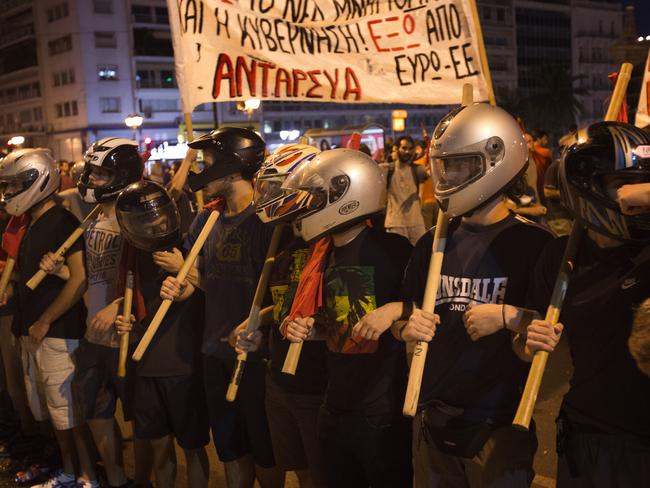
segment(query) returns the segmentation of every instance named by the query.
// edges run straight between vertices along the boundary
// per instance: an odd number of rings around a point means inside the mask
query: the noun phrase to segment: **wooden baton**
[[[134,281],[133,271],[128,270],[126,277],[126,282],[123,305],[123,315],[128,322],[130,320],[132,304]],[[118,370],[118,377],[125,377],[126,373],[126,364],[129,342],[129,333],[127,332],[121,336],[120,340]]]
[[[3,270],[2,274],[0,278],[0,299],[4,294],[12,275],[15,264],[15,258],[8,256],[5,262],[5,266]]]
[[[216,222],[219,216],[219,211],[213,211],[209,216],[188,255],[176,277],[178,281],[182,283],[187,276],[212,228]],[[136,361],[140,360],[148,347],[156,332],[169,309],[173,301],[165,298],[162,302],[147,328],[132,357]]]
[[[562,306],[569,283],[569,279],[584,228],[575,220],[564,252],[560,269],[554,285],[550,303],[546,313],[545,320],[555,326],[558,322]],[[513,427],[528,431],[530,424],[549,354],[547,351],[539,350],[535,352],[521,399],[513,421]],[[631,78],[632,68],[631,63],[624,63],[621,67],[604,121],[612,121],[616,120],[624,100],[628,84]]]
[[[259,328],[260,322],[260,312],[277,252],[282,235],[284,226],[278,225],[274,228],[267,252],[265,261],[260,275],[248,318],[248,323],[246,329],[246,333],[254,332]],[[232,377],[226,393],[226,400],[232,402],[235,400],[242,377],[247,359],[247,353],[243,352],[238,355]]]
[[[93,209],[57,250],[56,250],[54,254],[59,257],[63,257],[74,243],[83,235],[85,231],[92,221],[96,219],[101,210],[101,205],[96,205]],[[39,269],[30,279],[25,285],[32,290],[36,289],[47,275],[45,271]]]
[[[297,367],[301,353],[303,342],[298,342],[296,343],[292,342],[289,346],[282,369],[282,372],[286,374],[295,375]]]
[[[449,220],[446,214],[439,210],[432,247],[432,254],[429,266],[427,279],[423,302],[422,310],[434,314],[436,298],[439,286]],[[403,409],[403,414],[410,417],[414,417],[417,411],[422,379],[428,348],[428,343],[424,341],[417,341],[414,348]]]

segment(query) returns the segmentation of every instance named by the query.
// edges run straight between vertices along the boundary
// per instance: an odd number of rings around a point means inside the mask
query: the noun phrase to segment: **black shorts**
[[[74,355],[76,369],[73,381],[73,394],[75,406],[83,415],[84,419],[109,419],[114,417],[118,397],[121,402],[125,420],[129,421],[133,420],[132,405],[135,382],[133,361],[129,358],[127,362],[127,370],[125,379],[117,376],[119,349],[107,346],[99,345],[82,340]]]
[[[234,367],[234,361],[212,356],[203,356],[204,386],[208,405],[209,419],[215,446],[220,460],[225,463],[237,460],[246,455],[251,454],[256,465],[265,468],[275,467],[275,463],[264,404],[265,388],[266,362],[258,359],[247,361],[235,402],[227,402],[225,397]]]
[[[206,404],[201,375],[198,374],[166,377],[147,377],[137,376],[135,383],[135,391],[133,412],[135,419],[135,437],[142,439],[158,439],[172,434],[183,449],[198,449],[209,443],[209,427]]]
[[[266,379],[266,411],[277,465],[285,471],[303,470],[308,469],[316,486],[325,486],[325,478],[320,447],[318,437],[318,416],[324,395],[310,395],[291,393],[287,392],[268,375]]]

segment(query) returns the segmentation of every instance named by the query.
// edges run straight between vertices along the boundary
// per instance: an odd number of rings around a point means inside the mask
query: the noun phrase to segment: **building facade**
[[[88,144],[101,137],[134,137],[123,121],[130,113],[143,114],[144,122],[137,132],[137,139],[151,138],[155,146],[164,142],[174,145],[184,128],[174,71],[173,52],[165,0],[0,0],[0,102],[4,106],[0,118],[0,145],[16,135],[25,136],[27,145],[51,147],[59,159],[79,159]],[[578,121],[581,126],[602,117],[603,107],[611,90],[606,74],[617,70],[610,47],[622,32],[623,12],[620,0],[477,0],[497,100],[503,92],[525,97],[539,89],[539,70],[549,63],[565,66],[574,80],[584,110]],[[391,110],[398,108],[408,109],[405,132],[419,138],[423,127],[430,132],[440,118],[448,111],[448,107],[402,105],[397,104],[339,104],[264,102],[261,109],[250,115],[242,113],[234,103],[205,104],[196,108],[193,114],[195,130],[209,130],[216,122],[251,126],[259,130],[270,143],[286,142],[286,135],[311,129],[380,124],[391,134]]]

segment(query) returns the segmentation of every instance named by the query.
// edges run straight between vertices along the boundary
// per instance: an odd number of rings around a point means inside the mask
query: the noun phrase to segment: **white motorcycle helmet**
[[[429,158],[435,183],[435,195],[442,210],[452,217],[465,215],[480,207],[502,192],[526,170],[528,157],[527,148],[522,129],[513,117],[501,108],[484,103],[477,103],[456,109],[444,117],[435,129],[430,145]]]
[[[286,180],[282,187],[286,199],[295,199],[295,214],[299,215],[296,224],[303,239],[307,242],[312,242],[328,234],[332,234],[385,208],[386,200],[386,189],[385,180],[376,162],[365,154],[355,150],[340,148],[321,152],[311,160],[297,167]]]
[[[17,216],[21,215],[37,204],[49,197],[58,190],[60,182],[60,174],[58,166],[49,149],[37,148],[35,149],[20,149],[12,152],[0,161],[0,203],[10,215]]]
[[[292,219],[299,210],[294,204],[296,198],[285,200],[285,193],[282,189],[282,185],[292,171],[305,162],[312,160],[319,152],[315,147],[302,144],[289,144],[280,147],[265,159],[256,177],[254,199],[257,215],[262,222],[278,224]]]

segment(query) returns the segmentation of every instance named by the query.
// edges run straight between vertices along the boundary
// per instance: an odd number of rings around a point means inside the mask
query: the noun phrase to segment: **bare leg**
[[[72,429],[72,434],[79,462],[80,473],[80,477],[92,481],[97,480],[97,477],[94,468],[93,458],[90,453],[90,448],[86,434],[86,429],[85,424]]]
[[[108,419],[89,419],[88,424],[92,433],[97,449],[104,464],[108,483],[113,486],[120,486],[128,481],[125,475],[123,465],[118,458],[117,453],[121,451],[121,444],[116,437],[114,426],[114,418]]]
[[[284,486],[285,476],[285,472],[278,467],[268,468],[263,468],[255,464],[255,473],[260,484],[261,488],[281,488]]]
[[[60,450],[63,470],[67,474],[74,476],[75,472],[75,448],[71,428],[66,430],[55,430],[56,439]]]
[[[177,466],[173,437],[169,435],[164,437],[150,441],[153,452],[153,469],[157,488],[172,488],[175,486]]]
[[[303,470],[296,470],[295,472],[298,479],[300,488],[314,488],[314,486],[310,472],[307,468]]]
[[[152,444],[152,441],[134,437],[134,446],[135,468],[134,481],[137,486],[142,486],[146,487],[150,486],[151,477],[154,463],[154,456]]]
[[[247,455],[243,457],[231,462],[224,463],[224,467],[226,478],[228,488],[252,488],[255,480],[255,466],[251,455]]]
[[[188,484],[190,488],[207,488],[209,476],[209,462],[205,448],[202,448],[195,449],[184,449],[184,452],[186,460]]]

